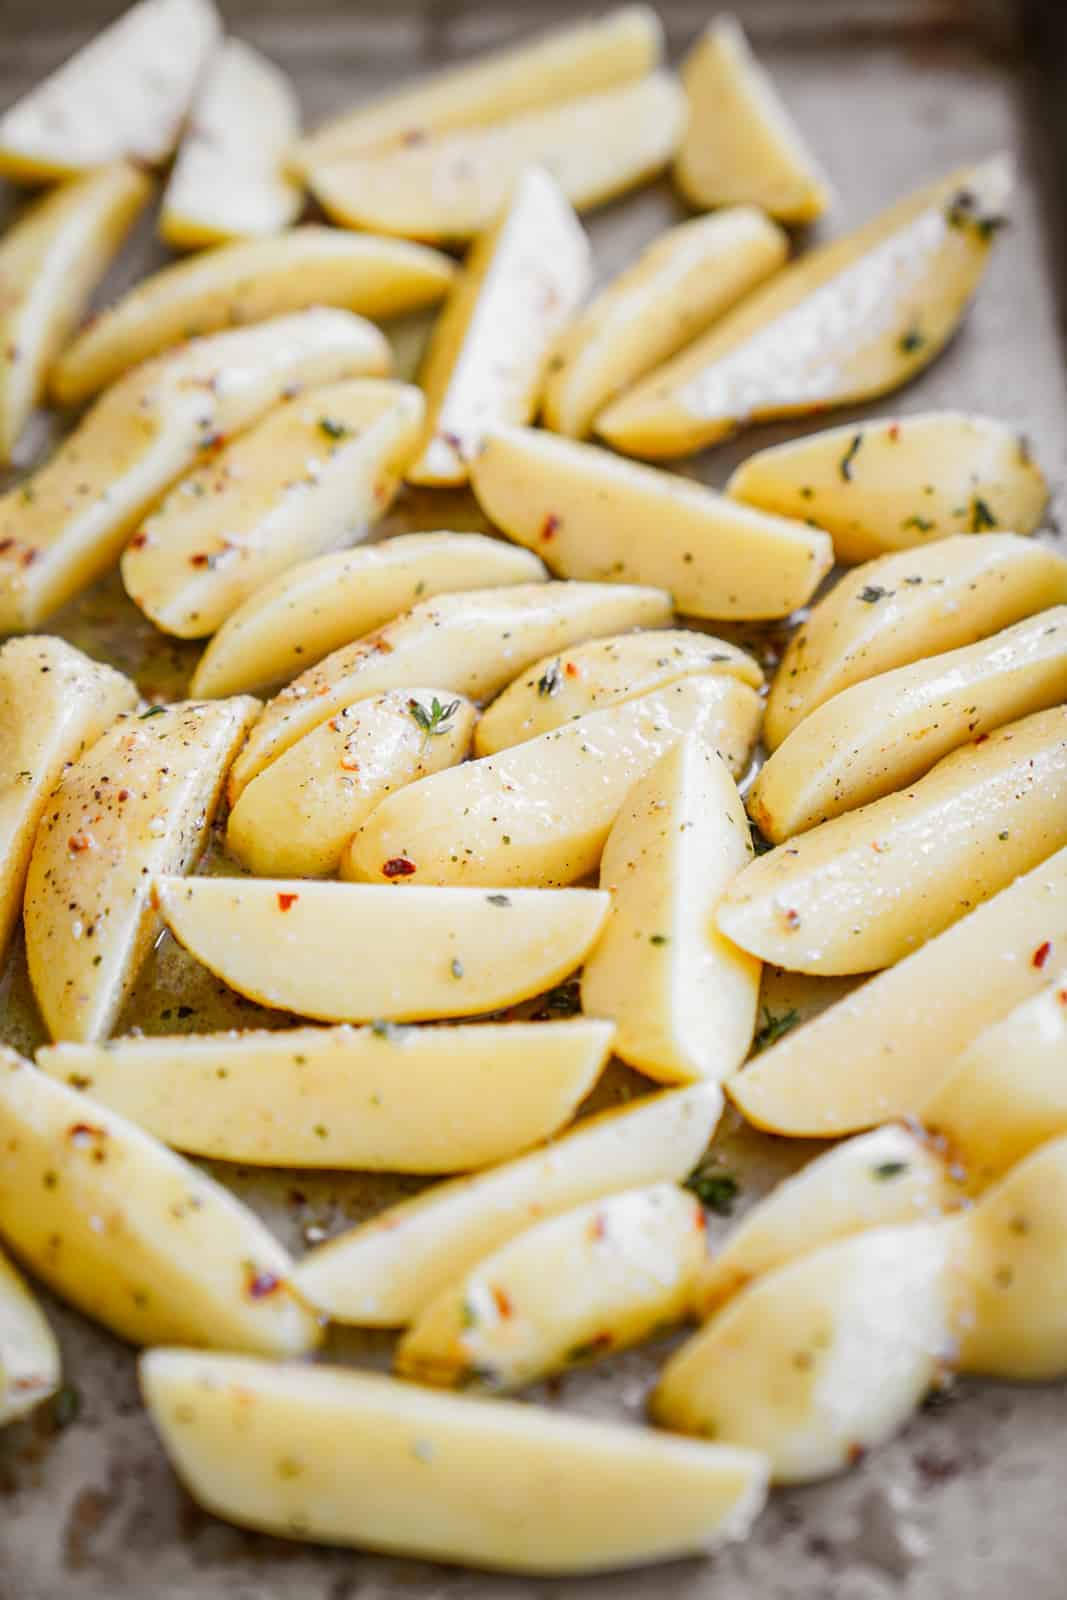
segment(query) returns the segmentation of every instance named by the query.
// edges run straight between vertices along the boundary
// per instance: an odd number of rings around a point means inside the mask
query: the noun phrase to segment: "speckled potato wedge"
[[[0,1428],[26,1415],[57,1390],[61,1376],[60,1353],[54,1335],[25,1282],[12,1265],[0,1253]]]

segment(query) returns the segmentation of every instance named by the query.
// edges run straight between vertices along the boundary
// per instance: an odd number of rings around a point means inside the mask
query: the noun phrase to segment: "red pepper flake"
[[[564,670],[566,677],[574,679],[579,678],[581,674],[578,665],[572,661],[568,661],[565,665]]]
[[[590,1237],[594,1240],[598,1241],[604,1239],[606,1235],[606,1224],[602,1213],[597,1213],[592,1222],[590,1229]]]
[[[894,443],[899,441],[900,433],[900,424],[894,423],[888,428],[888,438]]]
[[[27,547],[23,552],[20,559],[22,567],[29,567],[39,559],[40,551],[35,547]]]
[[[868,1452],[867,1447],[860,1443],[855,1441],[849,1444],[846,1453],[846,1458],[849,1466],[858,1466],[863,1462]]]
[[[698,1204],[695,1209],[694,1224],[695,1228],[698,1233],[703,1233],[707,1231],[707,1217],[702,1207]]]
[[[793,908],[785,908],[782,914],[785,925],[789,931],[793,931],[800,926],[801,919],[798,911]]]
[[[77,1123],[68,1129],[68,1138],[77,1145],[82,1145],[92,1140],[106,1138],[106,1130],[86,1123]]]
[[[0,554],[6,554],[13,548],[16,542],[14,538],[9,536],[0,540]]]
[[[973,740],[973,744],[978,745],[987,741],[990,737],[989,733],[983,733]]]
[[[495,1306],[501,1318],[508,1319],[513,1315],[513,1305],[505,1290],[493,1284],[491,1291]]]
[[[70,836],[68,843],[68,849],[75,854],[84,852],[92,847],[92,839],[90,835],[82,832],[78,832]]]
[[[360,765],[359,761],[349,755],[345,755],[340,758],[339,764],[342,770],[353,773],[360,771]]]
[[[1046,940],[1034,951],[1031,960],[1031,965],[1037,970],[1043,969],[1051,952],[1052,946],[1050,941]]]
[[[192,555],[187,559],[190,565],[198,568],[207,566],[210,558],[207,553],[199,552]]]
[[[274,1274],[269,1272],[263,1272],[252,1277],[248,1285],[248,1296],[255,1300],[264,1298],[278,1291],[282,1286],[282,1280]]]
[[[278,907],[281,912],[287,912],[299,898],[299,894],[292,892],[278,892],[277,897]]]
[[[560,526],[560,520],[559,516],[553,513],[549,513],[545,518],[540,529],[540,539],[544,541],[552,540]]]
[[[130,791],[124,787],[118,792],[117,797],[118,802],[122,803],[127,801],[130,797]]]
[[[134,549],[140,549],[147,545],[149,539],[145,531],[141,530],[132,537],[129,543],[129,548]]]
[[[1067,988],[1058,990],[1056,997],[1061,1004],[1067,1006]]]
[[[400,877],[410,876],[416,872],[416,865],[409,858],[402,856],[388,859],[383,865],[382,871],[384,876],[390,879]]]

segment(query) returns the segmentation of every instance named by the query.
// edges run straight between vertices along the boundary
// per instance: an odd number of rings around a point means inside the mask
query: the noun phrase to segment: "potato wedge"
[[[95,1040],[107,1038],[160,928],[148,898],[152,873],[190,871],[206,841],[227,769],[258,707],[246,697],[227,701],[153,707],[139,715],[124,713],[68,773],[45,807],[28,866],[24,918],[29,972],[41,1014],[54,1039]]]
[[[26,1415],[57,1390],[61,1376],[60,1351],[50,1327],[21,1276],[0,1253],[0,1428]]]
[[[423,777],[455,765],[467,756],[477,713],[472,703],[447,691],[422,688],[389,691],[380,696],[355,702],[309,732],[243,789],[229,818],[226,848],[257,876],[317,877],[336,873],[348,841],[385,796]]]
[[[494,427],[471,466],[471,484],[486,515],[513,538],[537,552],[555,574],[563,577],[653,583],[671,591],[677,611],[701,618],[736,619],[779,618],[807,602],[834,562],[831,540],[820,530],[744,508],[702,484],[622,460],[608,451],[531,429]]]
[[[161,630],[185,639],[211,634],[258,589],[302,561],[357,542],[386,511],[418,441],[424,410],[422,395],[414,387],[379,379],[355,379],[305,392],[278,407],[176,485],[135,534],[120,560],[123,579],[129,597]]]
[[[471,1178],[452,1180],[393,1206],[365,1224],[346,1231],[308,1253],[297,1270],[301,1293],[335,1320],[369,1326],[402,1326],[415,1320],[437,1296],[485,1257],[534,1224],[599,1198],[663,1181],[681,1181],[692,1171],[707,1146],[722,1111],[722,1096],[716,1084],[703,1083],[649,1097],[585,1120],[551,1145]]]
[[[1067,606],[1060,605],[1032,616],[983,640],[893,670],[847,688],[819,707],[790,733],[762,768],[748,797],[749,813],[768,839],[779,843],[820,823],[887,796],[919,778],[950,752],[1011,722],[1056,704],[1067,695]]]
[[[0,1132],[6,1156],[0,1170],[0,1234],[55,1292],[132,1343],[148,1344],[175,1341],[282,1356],[306,1352],[319,1341],[318,1322],[290,1288],[291,1261],[283,1248],[252,1211],[221,1186],[126,1119],[57,1082],[5,1047],[0,1048]]]
[[[597,417],[596,428],[617,450],[649,457],[683,456],[720,440],[750,421],[805,414],[882,395],[913,377],[936,357],[957,325],[980,281],[1012,182],[1010,163],[1000,156],[980,166],[960,170],[902,200],[858,230],[808,253],[755,293],[682,354],[651,374]]]
[[[990,1024],[1042,987],[1067,950],[1067,852],[1065,848],[908,956],[773,1045],[726,1084],[731,1098],[751,1124],[772,1132],[794,1136],[835,1137],[915,1113],[952,1070],[957,1055]]]
[[[1033,458],[1026,438],[999,421],[967,413],[938,412],[845,425],[755,453],[734,470],[726,492],[741,501],[782,516],[811,517],[832,536],[838,561],[861,562],[899,551],[921,548],[951,536],[1002,528],[1026,535],[1038,527],[1050,493],[1045,477]]]
[[[672,1183],[662,1183],[603,1198],[536,1224],[480,1261],[469,1274],[443,1290],[425,1309],[397,1346],[394,1365],[397,1375],[439,1387],[517,1389],[580,1362],[631,1346],[690,1316],[694,1286],[707,1254],[705,1215],[697,1199]]]
[[[713,216],[692,219],[666,231],[572,321],[557,342],[549,367],[544,397],[544,421],[556,432],[578,438],[587,434],[597,413],[620,392],[681,349],[784,263],[789,250],[786,236],[757,209],[740,206]]]
[[[636,699],[585,715],[554,731],[494,755],[427,778],[387,797],[371,814],[353,840],[342,866],[343,873],[368,883],[541,885],[546,887],[574,883],[594,871],[628,791],[678,739],[691,732],[711,751],[718,751],[735,777],[745,770],[757,737],[761,707],[757,692],[729,677],[685,678]]]
[[[171,1350],[152,1352],[141,1361],[141,1383],[147,1406],[174,1466],[196,1501],[232,1522],[304,1540],[349,1545],[500,1571],[549,1575],[594,1573],[700,1553],[745,1536],[765,1500],[765,1460],[755,1452],[661,1437],[648,1430],[576,1417],[519,1404],[437,1393],[375,1374],[334,1367],[286,1367]]]

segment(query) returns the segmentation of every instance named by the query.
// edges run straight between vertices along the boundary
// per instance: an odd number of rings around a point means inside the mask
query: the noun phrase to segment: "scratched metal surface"
[[[1067,1529],[1062,1514],[1067,1387],[966,1386],[845,1480],[775,1496],[749,1543],[716,1557],[629,1576],[570,1582],[497,1578],[349,1552],[319,1550],[236,1531],[196,1511],[173,1480],[138,1402],[131,1351],[46,1297],[81,1409],[66,1427],[52,1408],[0,1436],[0,1600],[269,1600],[556,1600],[646,1600],[671,1593],[692,1600],[998,1600],[1012,1592],[1034,1600],[1061,1600],[1067,1587]],[[963,332],[935,368],[890,403],[901,413],[945,405],[978,408],[1024,427],[1061,498],[1067,467],[1062,302],[1064,171],[1054,160],[1063,111],[1028,62],[1047,59],[1062,0],[1043,7],[1050,38],[1029,34],[1024,51],[1010,4],[971,0],[734,0],[842,197],[831,229],[851,225],[923,179],[1002,146],[1016,152],[1021,182],[1012,229],[999,243],[987,281]],[[299,0],[238,0],[225,7],[234,26],[282,60],[295,76],[310,123],[389,82],[568,14],[565,6],[493,3],[308,5]],[[300,1251],[311,1233],[369,1213],[406,1188],[401,1181],[216,1169]],[[194,652],[161,642],[109,579],[58,620],[59,632],[134,672],[147,694],[180,694]],[[115,6],[86,0],[0,0],[0,105],[61,58]],[[153,1031],[248,1024],[264,1020],[164,942],[151,963],[125,1021]],[[659,1351],[641,1351],[569,1378],[541,1400],[581,1412],[639,1420]],[[612,273],[678,211],[665,185],[605,209],[590,221],[601,272]],[[717,1138],[724,1164],[741,1178],[745,1206],[810,1151],[728,1125]],[[40,1038],[19,951],[0,980],[0,1034],[26,1049]],[[418,495],[401,502],[383,530],[482,525],[464,497]],[[743,454],[792,430],[764,427],[684,468],[718,485]],[[841,987],[768,975],[766,998],[775,1009],[822,1004]],[[108,296],[163,256],[142,228],[105,288]],[[705,6],[666,0],[672,49],[684,47],[705,17]],[[390,1344],[378,1336],[336,1341],[336,1358],[384,1365]],[[397,329],[402,364],[412,361],[422,329]],[[635,1081],[619,1071],[600,1098],[631,1094]],[[25,462],[47,447],[51,425],[42,418]],[[194,1007],[192,1019],[175,1022],[177,1004]]]

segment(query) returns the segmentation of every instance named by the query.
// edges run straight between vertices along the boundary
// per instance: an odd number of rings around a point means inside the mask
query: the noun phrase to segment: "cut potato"
[[[659,369],[601,413],[596,429],[616,447],[628,453],[656,457],[682,456],[719,441],[747,422],[810,413],[879,396],[912,378],[936,357],[958,324],[980,280],[1013,183],[1010,163],[1001,156],[980,166],[963,169],[901,201],[859,229],[806,255],[746,300],[689,349]]]
[[[554,431],[579,438],[588,433],[596,414],[615,396],[686,345],[753,288],[783,264],[789,251],[787,237],[758,210],[744,207],[682,223],[664,233],[566,328],[553,353],[544,395],[545,421]]]
[[[227,850],[258,876],[324,877],[338,870],[346,843],[385,796],[420,778],[458,764],[467,756],[477,713],[470,700],[450,696],[446,690],[422,689],[388,691],[385,695],[352,703],[307,734],[243,789],[230,816],[227,832]]]
[[[811,1021],[789,1033],[726,1083],[729,1093],[745,1117],[758,1128],[792,1136],[835,1137],[916,1112],[952,1070],[957,1055],[991,1023],[1041,988],[1067,952],[1067,849],[1063,849],[893,967],[875,977]]]
[[[590,209],[650,179],[671,159],[681,137],[686,117],[685,98],[673,77],[656,70],[638,81],[521,114],[483,129],[455,132],[413,141],[410,145],[316,162],[307,171],[309,186],[329,217],[345,226],[437,242],[470,239],[496,222],[523,173],[532,166],[544,166],[554,175],[567,199],[579,210]]]
[[[1048,484],[1031,454],[1026,438],[999,421],[967,413],[939,412],[850,424],[760,451],[740,464],[726,488],[730,496],[777,515],[813,518],[832,535],[838,561],[857,562],[926,545],[950,536],[1003,528],[1025,535],[1037,528],[1048,500]]]
[[[0,1428],[26,1415],[57,1390],[61,1377],[60,1352],[52,1331],[22,1278],[0,1253]]]
[[[172,153],[201,75],[220,34],[219,17],[211,0],[140,0],[0,116],[0,174],[32,183],[75,175],[125,158],[144,164],[161,164]]]
[[[511,749],[424,779],[386,798],[372,813],[352,842],[342,871],[366,882],[491,885],[562,885],[578,881],[596,869],[607,837],[629,790],[678,739],[691,732],[712,751],[717,750],[736,777],[745,770],[758,734],[761,706],[757,692],[729,677],[685,678],[636,699],[589,714]]]
[[[529,428],[494,427],[471,465],[472,486],[485,514],[511,537],[537,552],[557,576],[657,584],[671,591],[677,611],[704,618],[733,619],[779,618],[807,602],[833,563],[832,543],[820,530],[745,508],[699,483],[622,460],[607,451]]]
[[[611,910],[605,931],[585,966],[580,986],[584,1013],[609,1018],[618,1026],[614,1053],[646,1075],[664,1082],[714,1078],[717,1082],[736,1070],[749,1052],[755,1025],[762,965],[717,933],[713,917],[716,900],[753,855],[750,832],[741,797],[722,759],[692,733],[677,741],[629,791],[604,845],[599,885],[611,894]]]
[[[704,1083],[650,1097],[586,1120],[546,1148],[471,1178],[453,1180],[393,1206],[369,1222],[343,1233],[309,1253],[296,1271],[302,1292],[334,1320],[369,1326],[402,1326],[415,1320],[444,1290],[467,1274],[479,1261],[534,1224],[602,1197],[660,1182],[679,1182],[693,1170],[708,1144],[722,1111],[722,1096],[716,1084]]]
[[[248,697],[227,701],[153,707],[137,716],[126,712],[69,772],[46,806],[29,863],[24,914],[29,972],[42,1017],[54,1039],[94,1040],[107,1038],[160,928],[148,899],[152,873],[190,871],[204,846],[229,765],[258,707]]]
[[[948,753],[1013,721],[1056,704],[1067,696],[1067,607],[1058,605],[978,642],[903,666],[847,688],[822,705],[794,729],[763,766],[749,795],[749,813],[767,838],[778,844],[824,821],[875,801],[917,780]]]
[[[663,1183],[604,1198],[537,1224],[480,1261],[472,1272],[448,1287],[428,1305],[397,1347],[395,1365],[398,1375],[440,1387],[516,1389],[581,1362],[634,1345],[690,1315],[694,1287],[707,1254],[705,1215],[697,1199],[674,1184]]]
[[[251,594],[298,563],[359,541],[387,509],[418,441],[424,410],[422,396],[415,387],[377,379],[357,379],[308,391],[283,404],[178,483],[132,538],[121,560],[123,583],[134,602],[163,631],[185,638],[212,634]]]

